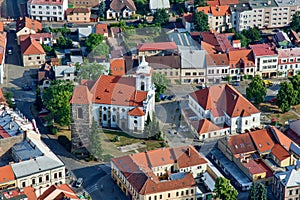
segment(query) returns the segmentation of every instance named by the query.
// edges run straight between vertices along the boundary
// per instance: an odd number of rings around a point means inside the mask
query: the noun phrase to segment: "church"
[[[154,111],[155,101],[155,88],[151,77],[152,73],[152,69],[148,64],[143,57],[141,62],[136,71],[135,76],[120,76],[102,75],[95,81],[83,80],[80,85],[75,86],[72,97],[70,101],[71,107],[71,123],[72,145],[72,150],[79,149],[87,143],[87,134],[93,120],[97,122],[99,126],[106,128],[120,129],[126,132],[137,134],[141,134],[144,129],[145,122],[148,116],[151,116]]]

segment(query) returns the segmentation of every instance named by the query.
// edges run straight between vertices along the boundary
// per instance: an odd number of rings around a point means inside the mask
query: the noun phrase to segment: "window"
[[[47,173],[46,177],[46,181],[49,181],[49,175]]]
[[[32,180],[32,185],[35,185],[36,184],[35,179],[34,177]]]
[[[289,193],[289,195],[292,195],[293,194],[293,190],[290,190]]]
[[[186,190],[186,195],[190,194],[189,193],[189,190]]]
[[[39,177],[39,183],[42,183],[42,177]]]
[[[103,121],[107,121],[107,115],[105,114],[103,114]]]
[[[253,123],[255,121],[255,117],[253,117]]]
[[[54,179],[57,179],[57,173],[54,173]]]
[[[194,190],[192,188],[191,190],[191,194],[194,194]]]
[[[83,119],[83,112],[82,108],[78,108],[77,113],[79,119]]]
[[[171,196],[170,192],[169,194],[168,192],[168,198],[172,197]]]
[[[179,192],[176,192],[176,196],[179,196]]]
[[[61,179],[62,175],[62,172],[59,172],[59,176]]]
[[[160,195],[160,199],[162,199],[162,195]]]
[[[184,191],[182,191],[181,194],[182,197],[184,195]]]
[[[113,115],[112,120],[114,123],[116,121],[116,117],[117,116]]]
[[[28,60],[31,60],[33,58],[29,57],[28,56]]]
[[[26,182],[22,182],[22,187],[26,187]]]

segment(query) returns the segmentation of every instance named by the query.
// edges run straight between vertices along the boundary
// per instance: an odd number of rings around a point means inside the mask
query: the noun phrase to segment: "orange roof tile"
[[[226,5],[224,6],[234,4],[239,4],[239,1],[237,0],[219,0],[219,3],[221,6]]]
[[[104,34],[108,33],[108,27],[106,23],[102,23],[100,24],[96,24],[95,29],[96,34],[100,34],[104,35]]]
[[[217,0],[210,0],[206,1],[207,4],[211,6],[215,6],[219,5],[219,1]]]
[[[227,66],[229,65],[229,61],[227,55],[225,54],[218,54],[208,53],[210,54],[206,54],[206,62],[207,66]]]
[[[271,151],[274,156],[280,161],[282,161],[290,157],[291,156],[289,152],[282,146],[279,144],[275,144]]]
[[[21,18],[23,17],[19,18],[16,22],[16,30],[17,32],[25,27],[26,27],[35,31],[36,32],[38,32],[42,30],[42,26],[41,22],[37,21],[38,20],[33,20],[27,17],[25,17]]]
[[[79,199],[76,195],[76,193],[66,184],[62,184],[60,185],[53,185],[48,188],[42,195],[37,198],[39,200],[49,199],[49,197],[56,200],[63,199],[61,198],[65,197],[73,199]]]
[[[292,140],[279,130],[275,127],[274,126],[270,126],[270,128],[269,132],[272,132],[274,136],[276,141],[280,144],[287,150],[291,149],[290,148],[290,146],[292,142]]]
[[[15,180],[14,172],[13,171],[11,166],[9,165],[5,165],[7,166],[0,167],[0,183],[4,183],[9,182]]]
[[[128,113],[128,115],[133,116],[143,116],[146,114],[142,111],[144,110],[140,110],[142,109],[136,107],[136,108],[131,109]]]
[[[230,66],[230,68],[249,67],[251,67],[255,66],[254,56],[253,55],[252,50],[246,49],[231,49],[228,53],[229,62]]]
[[[91,104],[92,102],[93,97],[91,93],[89,91],[87,86],[81,85],[76,85],[74,88],[72,97],[70,101],[71,104]]]
[[[268,44],[256,44],[254,45],[250,45],[248,46],[252,49],[255,56],[268,56],[277,55],[277,54],[274,48],[272,47]]]
[[[210,14],[215,17],[220,16],[230,15],[231,11],[230,13],[230,7],[227,5],[221,6],[215,5],[217,6],[211,6],[197,7],[197,11],[199,12],[203,11],[206,14]]]
[[[253,105],[242,95],[232,86],[227,84],[221,85],[215,85],[208,88],[196,91],[189,95],[205,110],[209,110],[218,109],[226,113],[229,117],[245,116],[249,116],[255,113],[259,113],[259,110]]]
[[[28,38],[20,43],[21,49],[23,55],[36,55],[45,54],[45,52],[40,43],[33,39],[29,37],[30,38]]]
[[[199,135],[210,132],[216,131],[221,129],[221,128],[217,126],[213,123],[210,121],[206,119],[202,119],[197,122],[195,121],[191,121],[191,125],[192,125]]]
[[[191,13],[185,13],[184,12],[183,17],[186,22],[192,23],[193,21],[193,14]]]
[[[0,104],[7,104],[6,99],[4,96],[2,89],[1,87],[0,90]]]
[[[125,75],[125,59],[123,58],[115,58],[110,60],[110,67],[111,75],[116,76],[121,76]]]
[[[247,154],[255,152],[256,150],[249,134],[248,133],[244,133],[244,134],[235,135],[230,137],[228,141],[228,144],[230,148],[233,155],[242,154]]]
[[[74,15],[76,13],[88,13],[91,11],[87,8],[83,8],[77,7],[79,8],[68,8],[65,12],[66,15]]]
[[[142,107],[143,103],[147,96],[147,91],[136,91],[136,77],[123,77],[117,76],[101,75],[92,88],[91,92],[93,95],[93,102],[99,104],[121,105],[125,106],[129,106]]]
[[[4,30],[4,22],[2,20],[0,23],[0,32],[3,32]]]
[[[206,50],[210,53],[216,53],[220,52],[224,53],[233,48],[228,38],[230,36],[227,34],[221,34],[210,32],[201,32],[200,35],[201,41],[202,39],[201,44],[205,50]],[[206,44],[207,43],[209,44]],[[206,46],[203,46],[204,45]],[[209,46],[210,45],[212,46]]]
[[[249,133],[258,151],[261,153],[271,152],[271,150],[275,144],[271,137],[270,136],[267,131],[267,129],[261,129],[263,130],[259,130],[253,131]]]
[[[27,196],[28,200],[37,200],[37,196],[36,195],[35,190],[32,186],[28,186],[28,187],[23,188],[24,194]]]
[[[43,42],[46,38],[50,38],[52,37],[50,33],[35,33],[37,34],[22,35],[19,36],[19,40],[20,42],[25,40],[29,37],[36,40],[36,41],[40,42],[40,38]]]
[[[254,160],[250,159],[246,162],[242,162],[242,163],[247,170],[248,170],[251,175],[262,174],[262,173],[266,173],[268,171],[262,166],[260,166],[262,165],[258,163]]]
[[[147,43],[139,44],[137,47],[137,48],[139,51],[143,51],[160,50],[177,50],[177,46],[175,42],[158,42],[156,43]]]

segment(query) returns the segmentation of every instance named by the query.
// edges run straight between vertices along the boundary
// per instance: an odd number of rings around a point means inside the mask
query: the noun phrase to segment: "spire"
[[[148,62],[146,62],[144,54],[142,57],[142,62],[140,64],[141,67],[148,66]]]

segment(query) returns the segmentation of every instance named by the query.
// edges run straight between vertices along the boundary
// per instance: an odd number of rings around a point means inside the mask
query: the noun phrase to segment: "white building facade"
[[[45,0],[29,0],[27,3],[27,8],[28,16],[32,19],[42,21],[64,21],[65,17],[65,12],[68,7],[68,0],[51,0],[53,1]]]

